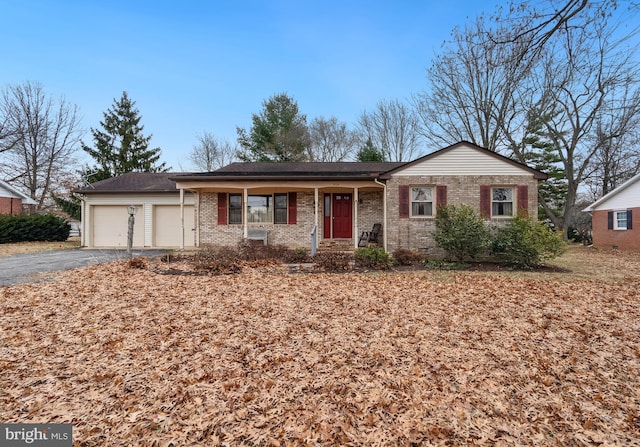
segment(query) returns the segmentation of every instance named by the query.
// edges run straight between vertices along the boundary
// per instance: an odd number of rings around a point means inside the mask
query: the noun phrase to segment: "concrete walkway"
[[[126,250],[104,249],[67,249],[25,254],[19,254],[0,258],[0,286],[5,286],[28,282],[37,282],[45,279],[42,274],[65,270],[69,270],[89,265],[114,261],[127,258]],[[133,250],[133,257],[161,255],[171,250],[165,250],[152,249],[148,250]]]

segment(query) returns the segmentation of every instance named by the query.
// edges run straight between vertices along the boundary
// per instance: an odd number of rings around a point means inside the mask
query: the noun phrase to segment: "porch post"
[[[185,242],[184,213],[184,189],[180,188],[180,208],[181,230],[181,238],[180,251],[184,251],[185,246]]]
[[[354,187],[354,215],[353,230],[353,234],[354,248],[357,249],[358,247],[358,213],[359,203],[358,205],[359,197],[359,191],[358,187]]]
[[[245,187],[243,191],[243,218],[242,216],[243,224],[243,238],[246,239],[248,238],[247,216],[248,208],[248,189]]]
[[[319,197],[318,188],[317,185],[314,189],[314,216],[314,224],[317,230],[319,224],[318,217],[318,203]]]

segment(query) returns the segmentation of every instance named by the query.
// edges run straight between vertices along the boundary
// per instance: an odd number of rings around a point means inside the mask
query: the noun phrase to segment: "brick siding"
[[[617,248],[621,250],[640,251],[640,208],[632,208],[634,220],[632,229],[628,230],[608,230],[608,212],[612,210],[600,210],[592,212],[592,230],[593,246],[597,248],[608,249]]]
[[[447,186],[447,205],[458,205],[465,204],[470,206],[479,213],[480,209],[480,185],[509,186],[528,185],[528,215],[537,219],[537,181],[533,177],[517,176],[397,176],[387,181],[388,230],[387,235],[388,239],[387,250],[391,253],[400,248],[424,251],[437,256],[443,253],[437,249],[432,235],[435,230],[435,221],[434,217],[414,218],[399,218],[399,185],[406,185],[417,186],[424,185],[430,186],[443,185]],[[506,219],[491,219],[497,223]],[[514,202],[517,195],[514,190]]]
[[[22,214],[22,199],[18,198],[0,197],[0,214],[11,214],[15,215]]]

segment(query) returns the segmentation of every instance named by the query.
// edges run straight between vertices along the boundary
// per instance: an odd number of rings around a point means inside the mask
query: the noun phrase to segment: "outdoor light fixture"
[[[127,210],[129,215],[128,222],[127,246],[127,253],[130,260],[132,256],[133,235],[135,215],[137,211],[137,207],[133,205],[129,205]]]

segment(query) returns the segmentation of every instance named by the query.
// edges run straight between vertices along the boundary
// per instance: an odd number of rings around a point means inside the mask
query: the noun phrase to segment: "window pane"
[[[412,205],[412,215],[415,216],[431,216],[432,214],[432,203],[428,202],[420,203],[422,202],[413,202]]]
[[[412,201],[419,201],[426,202],[424,201],[431,202],[432,200],[432,189],[430,188],[412,188],[412,197],[413,195]]]
[[[627,211],[616,211],[616,229],[626,229],[627,227]]]
[[[248,196],[247,211],[247,222],[258,223],[273,222],[272,211],[272,197],[265,195],[252,195]]]
[[[287,204],[287,194],[275,194],[275,207],[278,208],[285,208],[286,210]]]
[[[512,201],[512,188],[494,188],[493,191],[493,201]]]
[[[242,223],[242,196],[239,194],[229,194],[229,215],[228,219],[230,224],[238,224]]]
[[[274,215],[274,223],[278,223],[285,224],[287,223],[287,194],[279,193],[274,195],[275,208]]]
[[[513,215],[512,211],[513,207],[512,203],[506,202],[494,202],[492,205],[492,216],[511,216]]]

